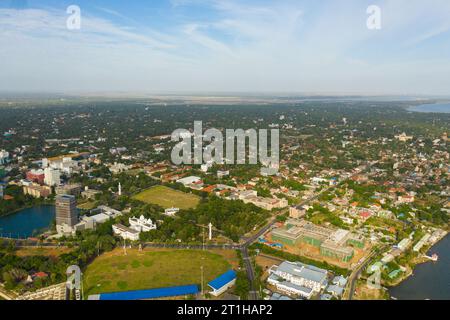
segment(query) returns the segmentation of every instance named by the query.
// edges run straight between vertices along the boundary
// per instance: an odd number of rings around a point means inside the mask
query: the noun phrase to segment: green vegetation
[[[84,288],[86,296],[97,293],[112,292],[156,288],[171,286],[195,284],[200,286],[201,282],[201,266],[203,266],[205,289],[207,283],[226,271],[230,269],[230,265],[221,255],[207,251],[195,250],[160,250],[148,251],[128,250],[126,256],[121,248],[114,251],[103,255],[95,259],[87,268],[84,274]]]
[[[315,224],[323,224],[324,222],[328,222],[337,227],[344,229],[348,229],[348,227],[338,216],[334,214],[328,209],[317,204],[314,204],[314,206],[308,210],[308,220]]]
[[[200,200],[198,196],[191,194],[185,193],[163,186],[156,186],[139,193],[132,198],[146,203],[156,204],[164,208],[177,207],[181,209],[188,209],[193,208],[198,205]]]

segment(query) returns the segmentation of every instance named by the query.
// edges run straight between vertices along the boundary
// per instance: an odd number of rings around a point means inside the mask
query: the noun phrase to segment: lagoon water
[[[450,235],[448,235],[429,250],[428,255],[431,255],[435,253],[439,255],[439,258],[437,262],[428,262],[417,266],[414,270],[414,275],[410,277],[398,286],[394,287],[389,290],[391,296],[400,300],[422,300],[426,299],[437,300],[450,300]]]
[[[0,234],[6,237],[19,238],[24,238],[36,235],[48,228],[55,218],[55,206],[38,206],[36,207],[24,209],[16,213],[6,216],[0,217]]]
[[[440,103],[438,104],[426,104],[415,106],[408,108],[408,111],[418,112],[427,113],[450,113],[450,103]]]

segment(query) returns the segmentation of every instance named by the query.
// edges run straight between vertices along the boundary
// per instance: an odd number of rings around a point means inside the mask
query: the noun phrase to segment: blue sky
[[[142,1],[92,0],[66,1],[0,0],[0,91],[92,92],[107,91],[136,92],[272,92],[383,94],[450,94],[450,0],[297,0],[275,1],[259,0],[154,0]],[[381,9],[381,30],[369,30],[366,26],[367,15],[366,10],[369,5],[378,5]],[[67,7],[75,4],[81,8],[81,30],[66,29]]]

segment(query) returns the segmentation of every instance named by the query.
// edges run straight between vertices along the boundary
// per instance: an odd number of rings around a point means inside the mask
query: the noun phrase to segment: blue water
[[[36,235],[48,228],[55,218],[55,206],[38,206],[31,208],[25,209],[11,215],[0,217],[0,236],[19,238],[24,238]]]
[[[398,286],[394,287],[389,290],[391,296],[401,300],[422,300],[426,299],[437,300],[450,300],[450,235],[447,235],[444,239],[430,249],[427,255],[438,254],[439,258],[437,262],[426,262],[428,263],[418,265],[414,270],[414,275],[410,277]]]
[[[413,106],[408,108],[408,111],[418,112],[427,113],[450,113],[450,103],[441,103],[437,104],[425,104],[417,106]]]

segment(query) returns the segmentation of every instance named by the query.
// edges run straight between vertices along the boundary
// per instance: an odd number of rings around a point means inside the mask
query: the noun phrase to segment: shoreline
[[[448,102],[440,102],[424,104],[416,105],[405,106],[404,109],[405,111],[409,112],[435,114],[449,114],[450,112],[450,101],[446,101]],[[425,109],[430,109],[436,108],[437,106],[437,108],[441,107],[445,110],[427,110]],[[419,109],[424,108],[423,111]]]
[[[2,215],[0,215],[0,219],[4,217],[9,217],[7,216],[13,215],[23,210],[30,209],[34,207],[43,206],[53,206],[53,204],[49,203],[35,204],[28,205],[17,209]]]
[[[401,284],[412,276],[414,275],[414,271],[418,265],[433,261],[431,261],[422,257],[421,260],[423,261],[419,261],[413,264],[409,271],[402,276],[394,283],[393,284],[384,286],[384,287],[388,289],[393,288],[400,285]],[[445,230],[445,234],[442,236],[432,244],[430,245],[429,246],[423,255],[426,255],[426,251],[427,252],[433,248],[434,246],[440,242],[450,234],[449,231]]]
[[[54,203],[53,205],[52,202],[48,201],[44,201],[43,203],[37,204],[30,204],[17,209],[9,212],[7,214],[3,215],[0,216],[0,220],[3,218],[7,218],[19,213],[24,210],[41,207],[54,207]],[[33,230],[33,231],[37,232],[30,235],[26,237],[28,238],[33,237],[39,237],[43,235],[49,230],[51,230],[51,223],[50,225],[39,229]],[[8,232],[3,230],[4,229],[0,228],[0,233],[3,233],[8,234]],[[17,239],[15,238],[10,238],[13,239]]]

